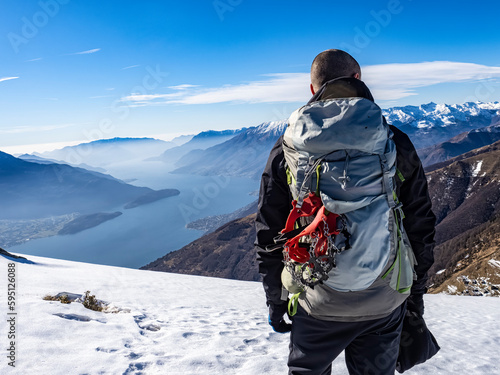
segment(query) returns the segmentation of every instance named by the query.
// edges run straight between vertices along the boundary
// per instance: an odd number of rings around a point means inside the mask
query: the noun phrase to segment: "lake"
[[[122,211],[123,215],[90,229],[71,235],[57,236],[33,240],[17,246],[10,247],[9,251],[17,253],[93,263],[134,268],[140,267],[199,238],[204,232],[189,229],[185,227],[188,222],[212,215],[230,213],[254,201],[257,197],[249,194],[258,189],[259,182],[246,178],[170,174],[171,167],[161,162],[145,162],[110,167],[113,176],[126,180],[135,179],[131,184],[150,187],[154,189],[175,188],[181,191],[180,195],[168,198],[149,204],[126,210],[121,205],[107,212]]]

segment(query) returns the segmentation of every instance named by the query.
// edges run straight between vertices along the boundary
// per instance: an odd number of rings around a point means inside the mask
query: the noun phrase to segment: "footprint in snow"
[[[145,325],[145,329],[147,329],[147,330],[155,332],[160,330],[161,328],[161,326],[154,324],[150,324],[146,326]]]
[[[148,363],[144,362],[138,362],[136,363],[130,363],[128,368],[127,369],[123,374],[124,375],[134,374],[135,375],[145,374],[145,372],[141,372],[146,369],[148,365]]]
[[[143,314],[141,315],[135,315],[134,318],[135,323],[137,324],[140,329],[144,329],[155,332],[155,331],[159,331],[161,328],[161,326],[157,324],[151,323],[143,323],[143,322],[147,317],[147,316]]]
[[[74,314],[56,313],[52,314],[54,315],[65,319],[72,320],[88,322],[92,320],[90,317],[82,315]]]
[[[245,339],[243,340],[244,344],[249,345],[254,345],[259,344],[259,340],[257,339]]]
[[[186,332],[182,334],[182,337],[185,338],[197,337],[200,338],[207,338],[211,336],[212,335],[206,334],[205,334],[194,332]]]
[[[98,347],[94,350],[101,352],[109,353],[113,353],[119,350],[117,349],[108,349],[100,347]]]
[[[126,356],[126,357],[130,359],[137,359],[143,356],[141,354],[137,354],[137,353],[132,352],[130,353]]]

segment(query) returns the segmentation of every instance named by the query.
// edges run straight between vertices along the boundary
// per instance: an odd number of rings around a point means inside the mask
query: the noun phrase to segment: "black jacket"
[[[426,290],[427,272],[433,263],[433,256],[435,225],[435,217],[431,209],[431,203],[428,193],[427,182],[422,165],[414,147],[407,135],[395,127],[391,126],[397,151],[397,166],[404,178],[404,182],[396,177],[396,191],[405,213],[404,226],[410,241],[418,263],[415,267],[417,278],[411,290],[411,294],[423,294]],[[268,303],[281,304],[281,274],[283,267],[282,251],[269,252],[265,250],[266,246],[273,244],[273,239],[285,226],[286,220],[291,209],[292,197],[288,186],[282,144],[283,136],[276,143],[272,149],[261,180],[260,191],[256,221],[256,236],[257,258]],[[312,99],[317,101],[320,93]]]

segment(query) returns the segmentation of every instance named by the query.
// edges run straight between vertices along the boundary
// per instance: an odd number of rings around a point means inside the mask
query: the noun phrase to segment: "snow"
[[[288,120],[280,120],[282,121],[277,121],[265,122],[261,124],[254,128],[254,132],[257,134],[265,134],[270,133],[276,135],[280,135],[285,131],[287,124]]]
[[[444,126],[453,125],[457,124],[453,116],[449,116],[449,117],[444,116],[442,119],[443,123]]]
[[[468,185],[466,192],[465,199],[467,199],[474,193],[471,193],[471,192],[473,188],[478,182],[478,180],[475,180],[473,183]],[[475,172],[473,171],[472,177],[477,177],[477,173],[475,176],[474,174]]]
[[[215,374],[283,374],[287,372],[286,362],[289,336],[273,332],[268,325],[263,289],[260,283],[146,271],[28,256],[33,264],[16,262],[17,313],[16,338],[16,368],[7,367],[6,350],[6,334],[2,339],[2,374],[54,375],[81,374]],[[462,297],[442,295],[425,295],[426,307],[426,322],[443,349],[432,359],[406,373],[410,375],[445,374],[499,374],[500,370],[496,354],[500,351],[500,300],[495,298]],[[80,303],[63,304],[57,301],[46,301],[41,298],[48,294],[54,295],[61,292],[83,294],[87,289],[99,299],[121,310],[117,313],[106,313],[88,310]],[[347,373],[342,355],[334,362],[332,373],[341,375]],[[7,275],[7,263],[13,261],[0,256],[0,272]],[[1,319],[0,332],[7,332],[6,319]],[[5,294],[1,295],[4,317],[6,310]]]
[[[437,275],[444,273],[446,270],[446,269],[442,269],[436,272]]]
[[[417,123],[417,127],[420,129],[424,128],[428,128],[432,127],[433,124],[427,120],[422,120]]]
[[[493,267],[495,267],[500,268],[500,261],[494,259],[490,259],[488,262],[488,264],[489,264]]]
[[[450,112],[450,107],[444,104],[437,104],[435,110],[436,112],[442,114],[449,114]]]
[[[448,292],[451,294],[455,294],[457,292],[458,288],[456,286],[452,285],[448,285]]]
[[[483,165],[483,160],[481,160],[477,162],[472,172],[472,177],[477,177],[480,171],[481,171],[482,163]]]
[[[487,119],[491,119],[495,116],[500,114],[500,103],[496,102],[484,103],[480,102],[448,105],[446,104],[437,104],[432,103],[423,104],[419,106],[413,106],[395,107],[383,110],[383,113],[389,123],[403,124],[422,129],[433,127],[435,126],[444,128],[457,125],[457,121],[467,122],[470,117],[478,116],[482,116]]]
[[[500,102],[496,101],[497,102],[492,102],[486,103],[478,102],[476,103],[478,107],[482,109],[495,110],[500,110]]]

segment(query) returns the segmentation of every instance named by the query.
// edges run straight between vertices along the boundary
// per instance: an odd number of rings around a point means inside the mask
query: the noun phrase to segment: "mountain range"
[[[448,148],[446,144],[430,147],[444,141],[455,143],[452,148],[459,153],[484,145],[488,141],[494,141],[498,135],[500,122],[500,102],[493,103],[466,103],[462,105],[450,105],[430,103],[419,106],[396,107],[384,110],[383,113],[389,122],[407,133],[417,149],[427,148],[422,151],[427,166],[431,162],[442,161],[455,155],[440,150]],[[223,143],[218,144],[205,150],[201,149],[173,173],[188,173],[204,175],[220,175],[249,177],[258,179],[265,165],[270,150],[276,141],[285,131],[287,119],[282,121],[268,122],[255,127],[251,127]],[[467,132],[469,136],[451,140],[447,139]],[[481,131],[473,132],[479,128],[486,128]]]
[[[86,213],[105,208],[109,208],[126,203],[152,191],[148,188],[129,185],[108,175],[62,164],[41,164],[29,162],[16,158],[0,151],[0,192],[0,205],[3,209],[0,213],[0,218],[22,219],[43,217],[74,212],[82,212]]]
[[[423,149],[419,149],[418,153],[424,167],[427,167],[447,160],[477,148],[488,145],[500,140],[500,123],[482,128],[471,130],[460,134],[446,141]]]
[[[170,164],[183,165],[189,163],[189,160],[196,157],[199,153],[208,148],[224,142],[245,130],[245,127],[244,129],[217,131],[211,130],[202,132],[191,138],[189,141],[182,145],[168,149],[160,155],[149,159],[150,160],[159,160]]]
[[[71,166],[86,169],[92,171],[103,173],[106,173],[106,170],[102,168],[91,166],[87,164],[83,163],[77,164],[72,164],[64,161],[47,158],[42,157],[37,155],[27,154],[24,154],[17,156],[20,159],[30,162],[41,164],[67,164]]]
[[[480,227],[489,233],[488,221],[495,221],[496,208],[492,206],[497,200],[495,182],[486,179],[498,166],[491,164],[497,155],[478,159],[477,150],[463,153],[497,140],[499,129],[500,102],[488,103],[466,103],[462,105],[449,105],[430,103],[419,106],[399,107],[383,110],[388,122],[398,126],[410,135],[426,165],[430,180],[429,185],[439,222],[437,238],[438,242],[436,272],[446,269],[451,258],[449,252],[443,250],[441,257],[439,247],[457,238],[473,227]],[[94,157],[103,169],[113,164],[121,164],[124,169],[134,160],[155,159],[177,166],[176,174],[221,175],[240,176],[258,179],[265,165],[270,149],[286,128],[286,120],[265,123],[248,129],[202,132],[181,146],[177,146],[153,139],[128,139],[118,138],[93,142],[55,151],[54,155],[86,156],[80,161],[90,164]],[[122,194],[111,193],[112,189],[98,188],[103,182],[127,185],[113,177],[64,165],[49,164],[45,161],[39,160],[30,164],[38,165],[39,179],[32,178],[31,172],[23,175],[27,169],[26,164],[18,164],[14,167],[24,178],[10,178],[0,181],[0,190],[8,192],[1,198],[7,208],[4,212],[11,219],[28,217],[37,218],[42,216],[32,213],[39,209],[52,215],[63,215],[74,211],[75,207],[85,215],[99,214],[82,220],[87,225],[111,216],[102,213],[118,205],[132,207],[171,193],[144,190],[130,199],[118,199]],[[221,224],[231,217],[214,217],[198,221],[193,227],[207,231],[214,230],[214,223]],[[225,251],[222,247],[224,243],[212,243],[214,249],[220,248],[221,254],[227,255],[232,241],[227,233],[218,238],[218,231],[212,233],[220,242],[223,237],[229,246]],[[240,260],[251,255],[252,249],[239,246],[232,251],[240,252]],[[249,237],[239,240],[240,244],[253,242],[250,230],[241,230]],[[182,267],[182,262],[171,261],[177,255],[173,254],[169,259],[170,265],[174,264],[179,271]],[[23,203],[9,208],[9,196]],[[91,198],[100,202],[94,206],[85,203]],[[257,274],[248,273],[244,276],[254,280]],[[493,149],[480,152],[485,155],[492,155]],[[251,212],[245,209],[231,218]],[[191,250],[191,257],[195,258],[195,245]],[[189,263],[185,268],[188,273],[193,264]],[[205,246],[211,245],[204,235]],[[151,172],[159,165],[153,163]],[[243,272],[235,271],[231,275],[239,274]],[[444,270],[440,275],[449,275]],[[226,228],[232,228],[229,222]]]
[[[255,127],[246,129],[230,139],[198,153],[190,158],[189,163],[184,162],[183,166],[173,171],[173,173],[187,173],[203,175],[219,175],[247,177],[259,179],[265,165],[270,151],[275,142],[284,131],[286,127],[286,121],[276,121],[274,122],[267,122]]]
[[[169,148],[178,147],[176,143],[150,138],[113,138],[111,139],[103,139],[81,144],[74,146],[68,146],[61,149],[39,153],[34,153],[34,155],[39,157],[61,161],[74,165],[78,165],[84,163],[94,167],[100,167],[105,169],[113,164],[125,164],[137,160],[142,160],[150,157],[157,156]]]
[[[409,136],[417,149],[428,147],[438,143],[443,142],[459,134],[473,129],[480,128],[495,124],[500,122],[500,102],[494,102],[487,103],[477,102],[469,102],[462,104],[438,104],[432,102],[418,106],[413,106],[393,107],[382,111],[388,123],[399,128]]]
[[[174,173],[206,175],[220,175],[259,178],[266,161],[270,149],[285,129],[287,120],[264,123],[254,127],[235,130],[201,132],[182,145],[177,146],[175,142],[167,142],[149,138],[116,138],[86,143],[36,155],[42,157],[66,162],[74,165],[98,167],[105,169],[117,164],[124,165],[134,160],[160,160],[175,167]],[[410,138],[419,151],[425,167],[499,139],[500,130],[500,102],[483,103],[479,102],[449,105],[432,103],[415,106],[394,107],[382,110],[389,123],[403,130]]]

